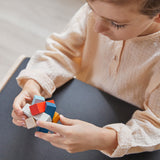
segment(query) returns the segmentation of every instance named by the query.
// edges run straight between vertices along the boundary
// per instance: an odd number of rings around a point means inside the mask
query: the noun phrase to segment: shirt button
[[[114,61],[117,61],[118,56],[116,55],[114,55],[113,58]]]

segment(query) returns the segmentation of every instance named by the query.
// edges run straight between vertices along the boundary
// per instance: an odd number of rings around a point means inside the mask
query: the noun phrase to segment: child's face
[[[113,4],[96,0],[97,1],[91,2],[88,0],[89,5],[93,11],[95,18],[95,23],[94,27],[95,31],[109,37],[110,39],[115,40],[125,40],[130,39],[135,37],[149,34],[153,33],[158,30],[160,30],[160,25],[154,21],[154,17],[153,19],[151,19],[147,16],[139,13],[138,8],[138,4],[134,4],[134,3],[127,5],[120,6]]]

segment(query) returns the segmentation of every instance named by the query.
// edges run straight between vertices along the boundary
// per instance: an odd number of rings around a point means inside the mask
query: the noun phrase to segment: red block
[[[33,115],[37,115],[39,113],[38,110],[37,104],[34,104],[29,107],[30,109],[31,114]]]
[[[33,116],[44,112],[45,110],[45,103],[47,102],[39,102],[41,103],[37,103],[35,104],[30,106],[30,109],[31,113]]]
[[[54,103],[55,104],[54,100],[50,100],[46,102]]]
[[[37,103],[38,108],[39,112],[40,113],[41,113],[45,112],[45,108],[46,104],[45,106],[46,102],[39,102],[41,103]]]

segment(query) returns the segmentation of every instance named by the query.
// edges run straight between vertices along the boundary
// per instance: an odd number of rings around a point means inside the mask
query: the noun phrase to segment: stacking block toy
[[[46,106],[45,113],[49,114],[51,116],[51,120],[53,117],[56,109],[56,105],[54,103],[46,102]]]
[[[49,101],[51,102],[46,102],[45,111],[46,114],[50,115],[51,120],[52,119],[54,115],[56,108],[56,107],[55,103],[50,103],[54,101]],[[38,126],[37,131],[41,132],[48,133],[48,130],[44,128],[39,127]]]
[[[41,103],[34,104],[30,106],[30,111],[32,115],[36,115],[44,112],[45,110],[45,102],[39,102]]]
[[[55,112],[54,116],[53,117],[52,122],[56,123],[60,120],[60,116],[59,113]]]
[[[23,110],[24,114],[28,117],[25,121],[28,129],[36,127],[38,128],[36,129],[41,132],[48,133],[48,130],[44,128],[38,127],[37,127],[36,122],[38,120],[44,121],[57,123],[58,122],[60,118],[58,113],[54,111],[56,111],[56,106],[54,100],[45,101],[44,97],[38,96],[34,96],[34,98],[32,102],[32,105],[28,104],[25,105],[22,110]]]
[[[31,117],[32,115],[30,111],[30,107],[29,109],[30,105],[30,104],[27,103],[23,108],[22,110],[27,117]]]
[[[46,102],[54,103],[55,104],[54,100],[50,100]]]
[[[39,120],[42,114],[43,113],[39,114],[38,114],[34,116],[33,116],[35,120]]]
[[[32,102],[32,105],[38,103],[45,101],[45,98],[40,96],[35,95]]]
[[[38,120],[44,121],[51,122],[51,118],[50,115],[49,115],[44,112],[44,113],[41,114]]]
[[[26,121],[25,119],[26,125],[28,129],[33,128],[37,126],[35,121],[33,117],[29,117],[31,118],[27,118]]]
[[[48,129],[43,128],[39,127],[37,127],[37,131],[45,133],[48,133]]]

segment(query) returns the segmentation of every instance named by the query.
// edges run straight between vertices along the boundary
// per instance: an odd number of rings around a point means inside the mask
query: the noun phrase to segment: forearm
[[[38,91],[36,92],[42,93],[43,89],[42,88],[39,84],[39,83],[32,79],[30,79],[26,81],[24,85],[23,90],[30,88],[33,90],[35,89]]]
[[[113,153],[116,148],[118,144],[117,136],[117,132],[115,130],[111,129],[102,128],[100,132],[99,140],[99,144],[97,150],[104,151],[104,152],[109,154],[110,155]]]

